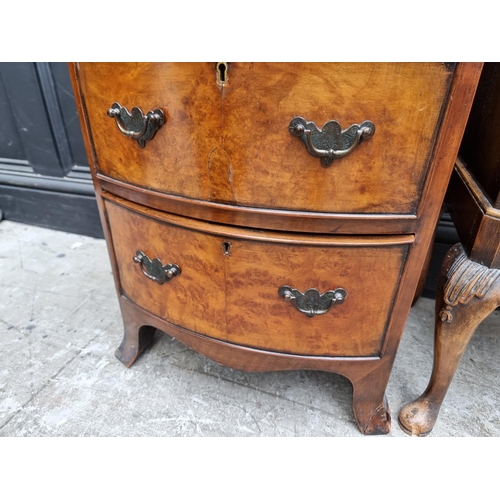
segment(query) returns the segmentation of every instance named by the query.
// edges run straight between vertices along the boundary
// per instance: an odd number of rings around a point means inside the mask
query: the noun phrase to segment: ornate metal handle
[[[347,292],[343,288],[338,288],[334,290],[330,290],[322,294],[316,289],[312,288],[303,293],[288,286],[281,286],[278,291],[279,295],[283,298],[285,302],[293,302],[293,303],[297,310],[309,317],[326,314],[335,303],[342,304],[347,296]]]
[[[166,120],[163,111],[157,108],[152,111],[148,111],[146,115],[142,113],[141,109],[133,106],[131,114],[125,107],[116,102],[107,111],[108,116],[115,119],[118,128],[122,134],[136,140],[141,148],[144,148],[147,141],[151,140],[160,126],[164,124]]]
[[[149,257],[141,251],[139,249],[133,259],[133,261],[140,264],[143,274],[150,279],[161,285],[166,282],[170,281],[174,277],[180,275],[181,271],[180,267],[177,265],[168,263],[164,266],[159,259],[155,258],[151,261]]]
[[[336,120],[327,121],[321,130],[312,122],[307,122],[303,117],[294,117],[289,124],[289,130],[291,134],[299,138],[305,145],[309,153],[313,156],[321,158],[322,167],[327,167],[331,165],[334,159],[342,158],[354,150],[354,148],[364,140],[371,138],[375,132],[375,125],[370,121],[364,121],[360,125],[356,124],[351,125],[348,129],[342,130],[340,125]]]

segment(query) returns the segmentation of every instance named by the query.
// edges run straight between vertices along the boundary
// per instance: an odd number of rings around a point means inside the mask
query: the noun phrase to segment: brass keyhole
[[[227,84],[228,80],[228,71],[229,67],[228,63],[224,62],[218,62],[216,66],[217,79],[217,83],[221,85]]]

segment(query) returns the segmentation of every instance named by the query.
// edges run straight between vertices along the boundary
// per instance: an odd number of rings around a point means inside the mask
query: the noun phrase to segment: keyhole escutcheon
[[[224,241],[222,244],[223,255],[230,256],[231,246],[232,248],[232,243],[227,241]]]
[[[228,74],[229,64],[226,62],[218,62],[216,66],[217,82],[218,84],[223,85],[227,84],[228,82]]]

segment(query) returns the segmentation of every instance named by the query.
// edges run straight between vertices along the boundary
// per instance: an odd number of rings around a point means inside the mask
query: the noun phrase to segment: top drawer
[[[85,63],[78,66],[79,83],[90,126],[98,172],[104,176],[163,193],[191,199],[250,207],[319,212],[369,214],[415,214],[428,168],[434,142],[453,76],[454,66],[434,63],[229,63],[226,85],[218,83],[215,63]],[[322,129],[325,123],[334,120],[344,129],[368,120],[374,123],[375,133],[367,140],[363,140],[347,155],[324,168],[321,159],[308,152],[305,144],[288,129],[294,117],[301,117]],[[158,108],[163,111],[166,121],[143,149],[136,141],[122,135],[106,111],[116,102],[130,111],[136,106],[145,114]],[[312,129],[312,146],[319,150],[348,149],[351,143],[345,138],[335,146],[325,128],[321,137]]]

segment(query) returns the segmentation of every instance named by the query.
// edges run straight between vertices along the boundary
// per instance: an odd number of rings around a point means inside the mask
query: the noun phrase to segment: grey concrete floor
[[[362,437],[355,424],[351,406],[352,391],[350,383],[343,377],[330,373],[301,371],[269,373],[246,373],[223,367],[189,349],[166,335],[157,334],[158,339],[129,370],[113,356],[122,336],[122,325],[105,241],[6,221],[1,221],[0,227],[0,436],[317,436]],[[450,436],[500,436],[500,371],[497,359],[500,352],[500,315],[496,311],[480,327],[470,343],[443,405],[437,424],[429,437]],[[397,415],[402,405],[418,396],[426,386],[432,366],[434,301],[422,297],[410,313],[387,391],[393,422],[389,436],[363,437],[367,439],[408,438],[397,425]]]

